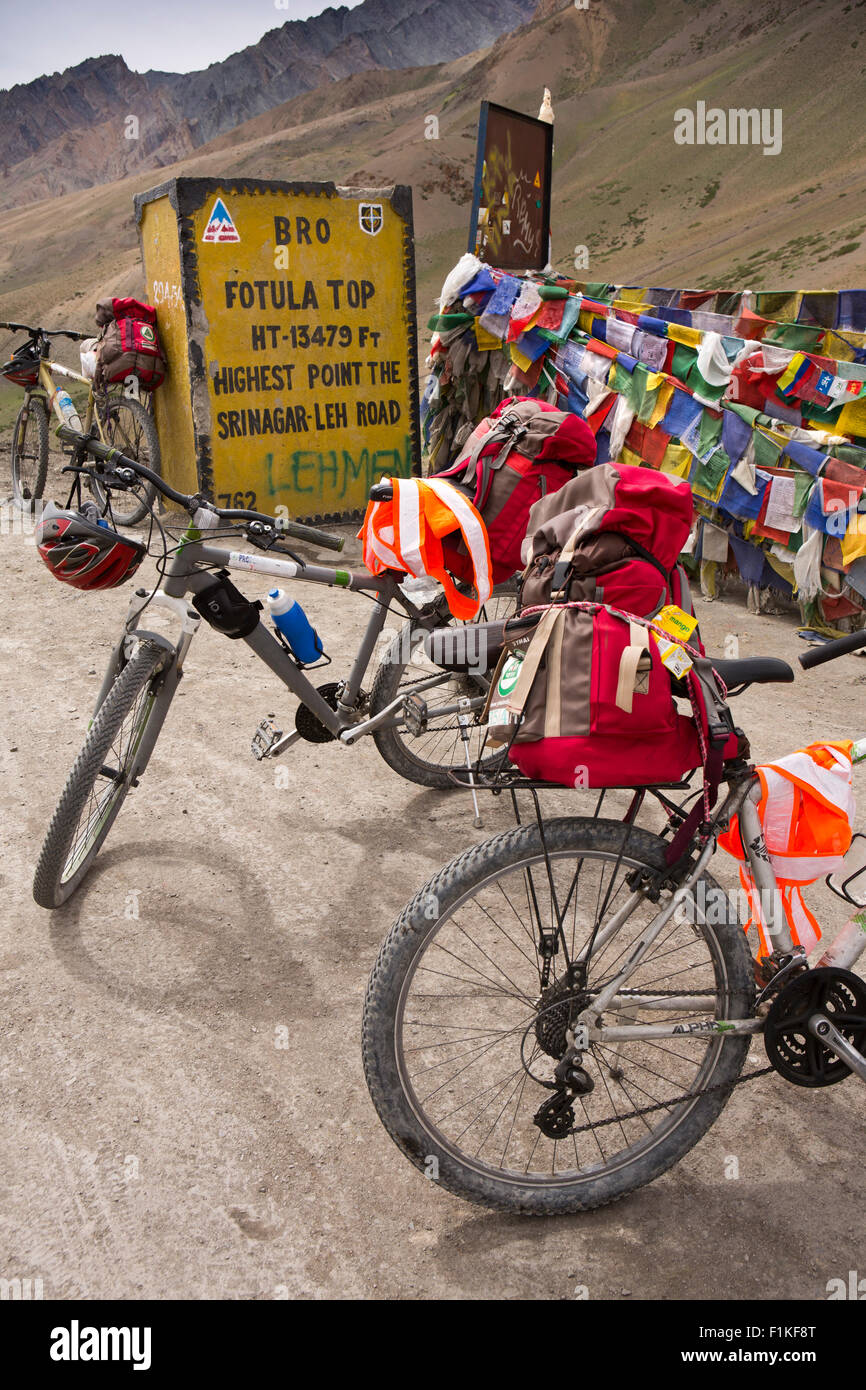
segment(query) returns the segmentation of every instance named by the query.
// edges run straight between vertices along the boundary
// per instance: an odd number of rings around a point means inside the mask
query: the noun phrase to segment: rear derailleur
[[[588,996],[579,979],[567,975],[541,991],[534,1028],[535,1040],[545,1054],[558,1060],[554,1072],[554,1083],[542,1082],[554,1092],[539,1108],[532,1120],[545,1136],[554,1139],[566,1138],[575,1126],[574,1099],[593,1092],[595,1083],[582,1065],[582,1058],[587,1046],[586,1027],[574,1023],[588,1003]]]

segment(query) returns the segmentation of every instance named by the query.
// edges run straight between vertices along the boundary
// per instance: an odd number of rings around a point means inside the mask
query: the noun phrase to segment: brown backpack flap
[[[553,550],[562,550],[571,536],[580,528],[585,531],[587,514],[591,511],[603,513],[615,507],[617,474],[609,468],[599,465],[577,475],[556,492],[540,498],[531,508],[524,547],[525,560]]]
[[[592,615],[557,606],[547,610],[533,636],[521,665],[517,682],[508,700],[508,708],[519,727],[516,738],[521,741],[569,735],[584,736],[590,732],[590,700],[592,673],[593,625]]]

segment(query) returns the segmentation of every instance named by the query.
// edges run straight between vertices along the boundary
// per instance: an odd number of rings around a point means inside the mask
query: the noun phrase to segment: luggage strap
[[[573,535],[566,543],[554,568],[551,583],[551,593],[558,593],[564,589],[576,546],[577,535]],[[598,533],[617,537],[626,542],[638,557],[653,565],[664,578],[667,586],[670,587],[671,573],[648,549],[626,534],[611,530]],[[626,562],[626,556],[612,568]]]

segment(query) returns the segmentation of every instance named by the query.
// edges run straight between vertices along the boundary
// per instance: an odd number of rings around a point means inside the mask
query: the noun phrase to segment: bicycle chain
[[[634,1110],[628,1115],[620,1115],[574,1127],[569,1130],[569,1135],[590,1131],[636,1117],[672,1107],[685,1101],[702,1097],[719,1090],[732,1090],[737,1086],[765,1075],[776,1070],[771,1065],[730,1082],[718,1083],[699,1092],[692,1092],[665,1102],[660,1102]]]

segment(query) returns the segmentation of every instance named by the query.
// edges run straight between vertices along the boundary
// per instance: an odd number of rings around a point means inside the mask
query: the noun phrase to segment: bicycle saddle
[[[424,640],[424,650],[430,661],[446,670],[487,670],[495,666],[505,642],[506,635],[512,637],[528,630],[537,625],[541,614],[533,614],[526,617],[515,617],[505,620],[466,624],[455,627],[437,628],[428,633]]]
[[[370,489],[369,496],[370,501],[377,502],[389,501],[393,499],[393,486],[391,482],[381,482],[373,485]]]
[[[784,660],[773,658],[718,659],[710,657],[710,663],[719,676],[730,694],[734,689],[753,684],[778,683],[789,683],[794,681],[794,672]]]

